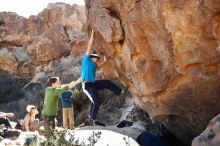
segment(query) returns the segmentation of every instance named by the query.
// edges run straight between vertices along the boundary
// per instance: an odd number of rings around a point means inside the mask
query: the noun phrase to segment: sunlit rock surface
[[[192,139],[200,133],[205,127],[210,119],[216,114],[220,112],[220,92],[219,94],[220,86],[220,74],[219,70],[220,66],[220,55],[219,51],[220,35],[220,2],[215,0],[180,0],[176,1],[170,0],[129,0],[125,1],[111,0],[85,0],[87,9],[86,14],[88,18],[88,28],[95,30],[95,40],[99,45],[98,51],[103,54],[113,56],[102,70],[107,76],[120,79],[123,84],[129,86],[129,89],[136,98],[136,102],[146,111],[148,112],[152,120],[157,121],[162,121],[171,132],[185,143],[190,144]]]

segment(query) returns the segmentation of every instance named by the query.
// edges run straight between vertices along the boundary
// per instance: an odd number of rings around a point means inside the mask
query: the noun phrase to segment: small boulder
[[[200,135],[195,138],[194,139],[192,142],[192,146],[219,146],[220,144],[220,114],[217,115],[217,116],[212,119],[209,123],[207,127]]]

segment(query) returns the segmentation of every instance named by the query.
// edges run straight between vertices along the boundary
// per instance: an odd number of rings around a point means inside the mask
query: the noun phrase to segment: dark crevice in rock
[[[119,42],[121,45],[122,46],[124,42],[125,39],[120,40]],[[122,28],[122,30],[123,30],[123,29]]]
[[[161,125],[161,132],[163,136],[164,141],[165,141],[167,146],[187,146],[184,144],[170,132],[162,123]]]
[[[128,13],[132,12],[134,9],[135,8],[133,8],[129,10]]]
[[[70,55],[70,51],[66,51],[63,55],[64,57],[68,57]]]
[[[4,20],[0,20],[0,26],[5,26],[5,24]]]
[[[125,38],[125,32],[123,27],[120,13],[115,9],[113,8],[104,8],[107,9],[109,12],[110,16],[118,20],[119,20],[122,31],[123,39],[119,40],[119,42],[117,43],[121,44],[121,47],[123,45]]]
[[[0,41],[0,48],[7,47],[7,48],[10,47],[21,47],[24,45],[18,42],[14,42],[4,41]]]
[[[68,43],[70,43],[70,38],[67,32],[67,26],[63,26],[64,31],[68,39]]]
[[[120,23],[122,30],[123,40],[122,38],[119,42],[121,45],[122,46],[125,40],[125,35],[126,37],[125,32],[125,31],[123,27],[122,26],[122,22],[120,18],[119,21],[120,19]]]
[[[105,9],[109,10],[109,14],[113,17],[119,20],[121,20],[121,18],[120,13],[115,9],[111,8],[107,8]]]

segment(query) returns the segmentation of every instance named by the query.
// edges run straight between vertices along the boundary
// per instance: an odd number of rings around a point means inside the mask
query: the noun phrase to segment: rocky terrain
[[[36,16],[31,16],[27,19],[14,13],[0,12],[0,62],[1,76],[10,80],[6,85],[15,84],[15,80],[20,83],[14,87],[20,93],[15,97],[16,93],[12,93],[9,85],[0,90],[1,93],[6,94],[9,99],[18,99],[12,102],[8,102],[5,97],[1,98],[0,110],[11,110],[10,106],[15,108],[20,114],[26,111],[21,107],[28,102],[35,103],[41,101],[43,92],[47,78],[51,76],[60,76],[62,82],[66,83],[79,77],[80,65],[80,57],[85,49],[88,35],[92,28],[95,32],[95,48],[101,55],[112,56],[100,70],[107,78],[120,80],[121,83],[128,88],[131,93],[135,98],[135,103],[148,113],[150,118],[154,122],[162,122],[170,132],[187,145],[191,145],[191,141],[203,131],[214,116],[220,112],[220,102],[219,98],[220,94],[220,85],[219,81],[220,77],[220,51],[219,47],[220,39],[220,2],[216,0],[159,0],[155,1],[151,0],[129,0],[125,1],[109,0],[85,0],[85,7],[75,5],[71,6],[63,3],[49,4],[48,7]],[[119,117],[113,108],[99,112],[105,113],[111,111],[114,116]],[[113,123],[115,122],[107,117],[106,122]],[[34,100],[32,96],[41,97],[40,99],[36,98]]]

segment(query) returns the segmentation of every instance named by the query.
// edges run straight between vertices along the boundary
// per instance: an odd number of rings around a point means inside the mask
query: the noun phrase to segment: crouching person
[[[73,103],[73,95],[72,91],[68,90],[70,91],[67,91],[62,94],[61,95],[61,99],[63,114],[63,128],[67,129],[68,127],[69,124],[69,127],[71,129],[73,129],[75,124],[74,123],[74,118]],[[69,123],[68,122],[69,120]]]
[[[43,121],[40,122],[39,119],[36,119],[35,116],[39,113],[36,106],[32,105],[28,105],[26,108],[27,112],[28,112],[23,121],[23,123],[22,130],[27,131],[35,131],[42,126],[43,126]]]
[[[61,94],[72,88],[77,84],[73,81],[71,83],[64,85],[60,85],[60,82],[58,77],[51,77],[48,81],[48,86],[45,90],[44,105],[43,104],[42,116],[44,120],[44,127],[46,131],[46,135],[49,136],[50,134],[54,134],[52,132],[53,129],[55,129],[55,118],[57,114],[58,104],[59,98]]]

